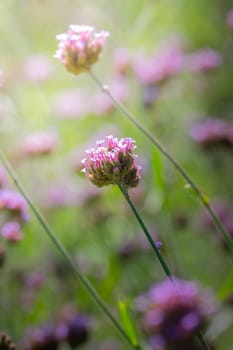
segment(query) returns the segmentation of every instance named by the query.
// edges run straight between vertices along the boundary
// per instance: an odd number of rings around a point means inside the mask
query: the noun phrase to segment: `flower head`
[[[152,287],[147,296],[145,306],[143,323],[145,331],[149,334],[152,347],[153,350],[166,349],[173,350],[190,349],[195,350],[200,348],[195,347],[195,338],[197,330],[201,330],[214,310],[214,305],[212,299],[208,293],[202,292],[197,284],[193,282],[177,280],[175,285],[171,284],[171,282],[167,280]]]
[[[84,166],[83,172],[84,172],[89,180],[98,187],[106,186],[112,184],[117,184],[121,183],[127,187],[136,187],[140,179],[140,167],[135,164],[135,158],[134,149],[136,148],[134,139],[126,138],[119,139],[110,135],[105,138],[107,140],[97,141],[97,148],[92,148],[86,151],[88,155],[82,162]]]
[[[18,222],[12,221],[10,222],[8,222],[3,225],[0,231],[0,235],[10,242],[15,242],[19,241],[23,239],[23,234],[21,230],[20,225]]]
[[[105,31],[95,32],[95,28],[90,26],[82,25],[70,25],[67,33],[60,34],[56,38],[60,41],[59,46],[55,56],[57,58],[62,62],[68,71],[74,74],[78,74],[82,72],[90,70],[91,66],[96,63],[103,48],[106,39],[109,35],[109,33]]]

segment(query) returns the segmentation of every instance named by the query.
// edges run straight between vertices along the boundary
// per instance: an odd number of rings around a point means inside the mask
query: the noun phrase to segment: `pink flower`
[[[0,209],[6,209],[14,218],[15,214],[19,219],[23,221],[27,220],[28,216],[28,207],[26,202],[24,198],[19,193],[12,190],[6,189],[1,189],[0,192]]]
[[[137,59],[134,65],[134,70],[137,76],[141,83],[146,84],[157,84],[161,83],[165,81],[169,78],[180,72],[183,66],[184,61],[184,57],[183,53],[179,48],[173,47],[168,47],[156,53],[153,57],[149,58],[142,57]]]
[[[19,241],[23,239],[23,234],[21,230],[20,225],[18,222],[12,221],[10,222],[8,222],[3,225],[0,232],[1,236],[8,240],[8,241],[15,242]]]
[[[102,50],[106,39],[109,35],[107,31],[96,32],[94,27],[83,25],[70,25],[67,33],[60,34],[56,38],[60,41],[59,46],[55,56],[57,58],[62,62],[67,70],[74,74],[78,74],[90,70],[92,65],[98,61],[99,55]]]
[[[23,152],[25,155],[34,156],[46,155],[50,153],[55,149],[57,142],[57,135],[53,132],[40,132],[42,133],[37,133],[29,135],[25,138],[22,148],[23,148]]]
[[[206,48],[207,49],[200,50],[191,54],[189,57],[188,62],[188,68],[193,71],[196,72],[210,71],[220,66],[222,62],[222,58],[220,54],[216,51],[212,49]]]
[[[140,167],[135,164],[136,155],[134,153],[135,145],[135,141],[130,138],[125,138],[119,139],[109,135],[105,140],[97,141],[97,148],[92,148],[86,151],[88,155],[87,158],[83,159],[82,163],[84,167],[83,171],[91,182],[97,186],[100,187],[112,184],[122,184],[128,187],[135,187],[138,185],[140,178]]]

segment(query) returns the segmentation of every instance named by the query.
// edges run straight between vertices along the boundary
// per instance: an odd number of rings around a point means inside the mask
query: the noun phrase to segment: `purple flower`
[[[24,140],[22,147],[23,151],[24,154],[30,156],[35,156],[46,155],[50,153],[56,148],[57,142],[57,134],[51,131],[46,131],[48,132],[44,132],[32,134],[28,135]]]
[[[98,61],[99,55],[102,50],[106,39],[109,35],[107,31],[95,32],[95,28],[89,26],[83,25],[70,25],[67,33],[60,34],[56,37],[59,42],[59,47],[55,55],[64,65],[67,70],[74,74],[78,74],[90,70],[92,65]]]
[[[97,141],[97,148],[92,148],[86,151],[88,155],[82,162],[84,166],[83,172],[84,172],[89,180],[98,187],[106,186],[112,184],[117,184],[121,183],[127,187],[135,187],[138,185],[140,178],[140,167],[135,164],[136,155],[134,153],[134,149],[136,148],[134,139],[126,138],[119,139],[110,135],[106,137],[106,139],[101,141]]]
[[[174,285],[169,281],[167,280],[153,286],[150,290],[145,299],[143,325],[146,332],[149,336],[151,345],[153,350],[166,349],[172,350],[181,349],[199,349],[195,347],[195,341],[196,332],[204,327],[214,310],[214,305],[209,293],[202,292],[199,287],[195,282],[189,282],[180,280],[176,280],[176,284]]]

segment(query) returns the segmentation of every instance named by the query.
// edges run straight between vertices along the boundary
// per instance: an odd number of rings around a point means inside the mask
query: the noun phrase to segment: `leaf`
[[[134,346],[138,346],[138,339],[137,335],[136,330],[129,314],[129,311],[127,303],[125,299],[121,299],[118,304],[121,321],[126,332],[129,337],[130,338],[133,345]]]

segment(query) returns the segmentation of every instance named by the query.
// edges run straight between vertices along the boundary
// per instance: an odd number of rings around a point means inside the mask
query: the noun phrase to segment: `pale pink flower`
[[[57,144],[57,137],[56,133],[52,132],[40,132],[42,133],[37,133],[28,135],[24,140],[23,144],[22,145],[22,150],[25,155],[32,156],[38,156],[50,154],[56,148]]]
[[[129,69],[131,64],[131,58],[129,52],[126,48],[120,48],[116,50],[114,54],[113,61],[114,67],[117,73],[123,75],[125,75]]]
[[[11,242],[15,242],[19,241],[23,239],[23,234],[21,230],[20,225],[18,222],[12,221],[4,224],[1,229],[0,234],[3,237],[7,240]]]
[[[95,28],[90,26],[82,25],[70,25],[67,33],[60,34],[56,37],[59,42],[59,46],[55,56],[57,58],[62,62],[67,70],[74,74],[78,74],[90,70],[92,65],[97,62],[100,54],[102,50],[106,39],[109,35],[109,33],[105,31],[95,32]]]
[[[112,184],[122,184],[128,187],[135,187],[138,185],[140,178],[140,172],[141,168],[135,164],[136,155],[134,153],[134,149],[136,148],[134,139],[126,138],[118,139],[111,135],[102,140],[96,142],[97,146],[86,151],[87,155],[87,158],[83,159],[82,163],[84,167],[83,171],[91,182],[97,186],[100,187]]]

